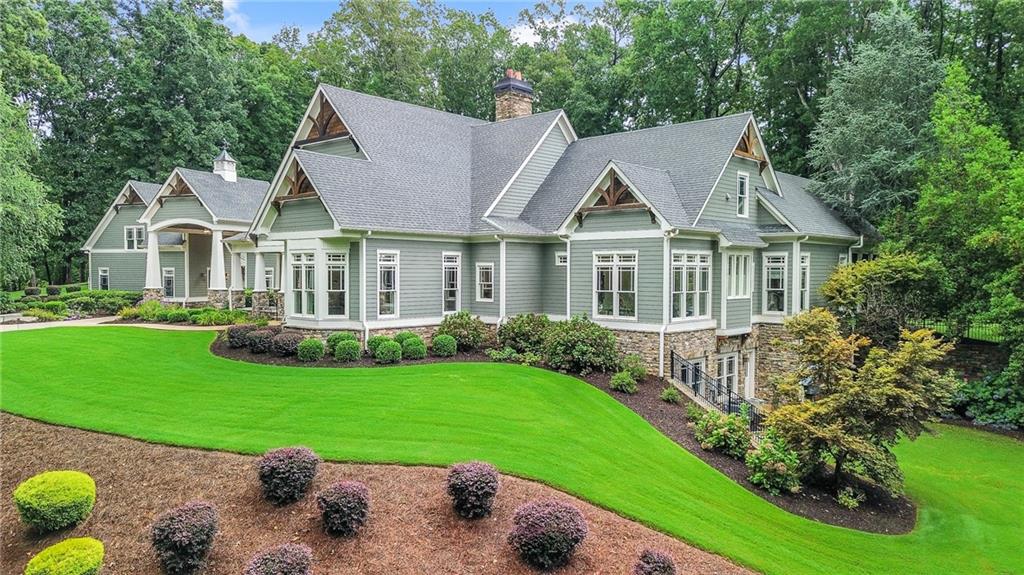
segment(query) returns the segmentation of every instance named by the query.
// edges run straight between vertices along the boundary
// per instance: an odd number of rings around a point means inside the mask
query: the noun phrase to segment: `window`
[[[140,250],[145,249],[145,230],[144,226],[124,226],[124,234],[125,238],[124,243],[126,250]]]
[[[397,316],[399,312],[398,287],[399,253],[378,251],[378,317],[385,316]]]
[[[810,254],[801,254],[800,259],[800,310],[809,310],[810,280]]]
[[[555,265],[563,267],[568,265],[568,256],[567,252],[556,252],[555,257]]]
[[[477,286],[476,297],[477,301],[486,302],[493,302],[494,292],[494,263],[479,263],[476,265],[477,279]]]
[[[848,255],[846,254],[839,254],[838,259],[838,265],[846,265],[848,262]]]
[[[749,178],[748,174],[740,172],[737,177],[737,209],[736,214],[740,217],[748,217],[749,213]]]
[[[265,281],[265,285],[266,289],[275,289],[275,283],[274,281],[275,277],[274,268],[270,267],[265,267],[264,270]]]
[[[765,313],[784,313],[786,308],[785,303],[786,280],[787,276],[786,261],[786,255],[771,255],[765,254],[764,258],[763,281],[763,304]]]
[[[637,253],[622,253],[606,254],[594,253],[595,316],[599,317],[635,319],[637,314],[636,301]]]
[[[752,256],[748,254],[732,254],[727,256],[727,269],[728,297],[733,298],[749,298],[751,290],[751,277],[750,270]]]
[[[98,289],[103,290],[110,290],[110,279],[109,268],[98,268]]]
[[[162,268],[162,281],[164,297],[171,298],[175,297],[175,268]]]
[[[700,358],[685,360],[681,370],[681,383],[691,388],[697,390],[706,372],[705,365],[705,359],[702,357]]]
[[[461,304],[461,254],[455,253],[442,253],[442,310],[445,314],[459,311]]]
[[[737,371],[738,356],[734,353],[718,356],[718,374],[715,381],[719,384],[719,391],[723,392],[727,390],[737,394],[739,393]]]
[[[327,261],[327,316],[345,316],[347,307],[347,254],[339,253],[330,253],[326,255]]]
[[[711,257],[710,253],[674,253],[672,268],[672,319],[678,319],[706,317],[710,317],[710,295]]]
[[[313,316],[316,312],[315,289],[315,253],[292,253],[292,314]]]

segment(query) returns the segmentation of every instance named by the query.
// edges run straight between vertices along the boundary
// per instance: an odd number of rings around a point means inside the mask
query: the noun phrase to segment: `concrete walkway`
[[[120,326],[127,326],[154,329],[177,331],[198,331],[221,330],[229,326],[207,326],[164,324],[156,323],[148,324],[142,323],[136,324],[114,323],[117,317],[108,316],[65,321],[0,324],[0,332],[31,330],[50,328],[63,327]]]

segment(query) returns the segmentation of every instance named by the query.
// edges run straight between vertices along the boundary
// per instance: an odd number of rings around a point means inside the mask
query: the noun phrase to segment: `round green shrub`
[[[466,351],[474,350],[480,347],[484,340],[487,328],[480,318],[472,315],[467,311],[462,311],[446,316],[438,328],[435,335],[449,335],[456,338],[458,349]]]
[[[549,318],[542,314],[520,314],[511,317],[498,327],[497,336],[500,346],[510,348],[520,353],[541,353],[546,331],[551,324]]]
[[[379,344],[374,354],[374,357],[377,363],[386,364],[392,364],[401,361],[402,357],[402,346],[397,342],[390,339]]]
[[[557,370],[584,375],[594,371],[606,372],[615,370],[619,363],[618,352],[616,348],[616,338],[613,332],[583,316],[575,316],[569,320],[553,323],[546,333],[544,347],[544,354],[549,365]]]
[[[52,285],[46,286],[46,291],[47,295],[51,296],[56,295],[60,295],[62,291],[62,286]]]
[[[93,538],[85,537],[67,539],[45,549],[29,561],[24,571],[24,575],[94,575],[100,572],[103,563],[104,549],[102,542]]]
[[[642,356],[638,354],[632,353],[627,355],[621,360],[619,369],[629,373],[635,381],[640,382],[646,378],[647,372],[647,368]]]
[[[167,312],[167,321],[173,323],[186,323],[190,321],[190,317],[188,313],[185,309],[175,309]]]
[[[40,302],[41,298],[37,295],[25,295],[18,301],[25,303]]]
[[[95,481],[88,475],[81,472],[67,470],[46,472],[36,475],[21,483],[14,492],[13,496],[15,504],[23,521],[40,532],[50,532],[74,525],[85,519],[91,513],[96,497]]]
[[[358,341],[357,337],[353,334],[349,332],[334,332],[329,335],[326,341],[326,350],[328,354],[334,354],[339,343],[343,341]]]
[[[40,296],[40,288],[36,287],[25,287],[23,291],[24,291],[25,296]]]
[[[313,362],[321,360],[325,354],[325,347],[322,341],[316,338],[307,338],[299,343],[296,354],[299,361],[308,362]]]
[[[404,344],[405,341],[414,338],[421,339],[418,335],[410,331],[403,331],[394,335],[393,339],[400,344]]]
[[[53,313],[58,314],[65,314],[68,309],[68,305],[64,301],[57,300],[53,301],[48,301],[43,303],[42,308]]]
[[[71,284],[73,285],[69,285],[65,286],[65,292],[69,293],[81,291],[82,287],[81,285],[77,284]]]
[[[337,343],[334,353],[334,357],[337,361],[346,362],[350,362],[357,361],[361,356],[361,347],[359,342],[355,340],[344,340]]]
[[[457,341],[453,336],[447,335],[436,335],[432,341],[432,352],[435,356],[442,357],[449,357],[454,356],[457,350]]]
[[[609,384],[611,389],[629,394],[637,393],[637,384],[631,373],[627,371],[621,371],[613,375]]]
[[[367,341],[367,348],[371,356],[375,356],[377,348],[383,343],[387,341],[393,341],[390,337],[383,335],[375,335],[370,337]]]
[[[407,339],[401,344],[402,350],[402,355],[403,359],[417,360],[426,358],[427,354],[427,348],[423,341],[418,336],[416,337]]]

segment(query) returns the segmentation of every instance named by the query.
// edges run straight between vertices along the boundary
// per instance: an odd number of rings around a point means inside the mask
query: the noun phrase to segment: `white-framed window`
[[[711,292],[710,283],[712,268],[710,252],[683,252],[672,254],[672,319],[685,319],[710,317],[711,311]]]
[[[326,257],[327,273],[327,316],[346,316],[348,298],[347,293],[348,281],[347,254],[341,253],[327,253]]]
[[[145,249],[145,227],[140,225],[124,226],[124,249],[129,250],[140,250]]]
[[[739,395],[738,382],[738,355],[735,353],[723,354],[718,356],[717,361],[718,373],[715,381],[721,386],[720,389],[728,390]]]
[[[482,302],[494,302],[494,263],[477,263],[476,266],[476,300]]]
[[[787,256],[783,254],[763,254],[762,300],[764,313],[781,314],[786,312],[786,299],[785,295],[787,278]]]
[[[706,374],[706,362],[704,357],[685,360],[688,362],[683,366],[681,373],[682,383],[692,388],[696,388],[699,382],[701,376]]]
[[[800,310],[805,311],[810,309],[810,254],[800,254]]]
[[[594,252],[594,317],[632,319],[637,317],[637,252],[611,253],[600,253]]]
[[[749,174],[740,171],[737,175],[737,186],[736,197],[737,201],[736,210],[737,217],[749,217]]]
[[[459,311],[461,307],[461,253],[445,252],[442,255],[442,310],[443,314],[454,313]]]
[[[378,251],[377,260],[378,290],[378,317],[394,317],[399,315],[399,251]]]
[[[316,280],[315,253],[293,253],[291,257],[292,279],[291,289],[292,295],[292,315],[312,316],[316,315]]]
[[[98,290],[110,290],[110,275],[109,268],[103,267],[98,268]]]
[[[265,285],[266,289],[276,289],[274,267],[265,267],[264,270]]]
[[[162,268],[162,282],[164,297],[171,298],[175,297],[175,268],[170,267],[168,268]]]
[[[848,262],[848,254],[843,253],[838,255],[838,265],[846,265]]]
[[[555,265],[560,267],[564,267],[568,265],[568,256],[567,252],[555,252]]]
[[[750,273],[752,262],[752,256],[749,254],[729,254],[726,259],[727,265],[727,297],[732,298],[749,298],[751,293],[752,285],[752,274]]]

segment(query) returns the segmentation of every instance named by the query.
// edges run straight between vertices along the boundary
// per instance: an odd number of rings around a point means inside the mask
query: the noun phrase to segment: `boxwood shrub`
[[[488,463],[478,461],[456,464],[450,467],[447,479],[447,491],[452,500],[454,509],[459,516],[468,519],[477,519],[490,515],[495,497],[499,488],[499,475],[495,467]]]
[[[57,300],[52,301],[47,301],[42,304],[42,308],[52,313],[59,314],[63,314],[67,313],[68,307],[67,303],[63,301]]]
[[[547,331],[544,344],[544,353],[548,363],[553,369],[584,375],[594,371],[605,372],[615,370],[619,364],[618,353],[616,349],[616,337],[610,330],[599,325],[584,316],[576,316],[566,321],[554,323]]]
[[[78,284],[73,284],[65,286],[64,285],[64,289],[66,293],[78,292],[82,290],[82,285]]]
[[[412,338],[421,339],[416,333],[409,331],[403,331],[394,335],[392,338],[400,344],[404,344],[405,341]]]
[[[306,338],[299,333],[285,332],[274,336],[272,343],[272,349],[274,353],[280,356],[291,356],[297,354],[299,345]]]
[[[387,341],[393,341],[390,337],[383,335],[375,335],[368,338],[367,343],[367,348],[370,355],[375,356],[378,347],[383,343]]]
[[[346,362],[351,362],[356,361],[361,357],[362,353],[361,347],[359,342],[355,340],[344,340],[337,343],[334,353],[334,357],[337,361]]]
[[[48,285],[46,288],[46,294],[51,296],[58,295],[62,294],[62,286],[52,285]]]
[[[481,319],[466,311],[461,311],[456,313],[445,316],[437,330],[434,336],[443,335],[448,335],[455,338],[458,349],[467,351],[474,350],[480,347],[484,341],[487,328]]]
[[[159,516],[151,527],[151,541],[159,562],[165,572],[173,575],[192,573],[200,568],[213,545],[218,526],[218,514],[213,504],[202,501],[192,501],[170,510]]]
[[[435,335],[432,340],[432,352],[435,356],[442,357],[449,357],[454,356],[457,350],[457,341],[453,336],[441,334],[443,335]]]
[[[638,354],[632,353],[624,356],[620,362],[619,369],[630,374],[636,382],[641,382],[646,378],[647,372],[647,368],[643,357]]]
[[[278,448],[269,451],[258,460],[258,473],[264,495],[267,500],[276,505],[282,505],[294,502],[303,498],[312,483],[321,460],[319,456],[309,448],[301,447]]]
[[[369,514],[370,498],[368,489],[363,483],[352,481],[339,481],[320,491],[317,495],[317,506],[320,511],[325,532],[333,536],[351,537],[357,534],[368,518]]]
[[[254,324],[240,324],[230,326],[225,330],[227,345],[231,348],[242,348],[249,346],[249,334],[259,328]],[[187,322],[187,311],[183,310],[185,314]]]
[[[427,349],[425,343],[417,335],[412,338],[405,339],[402,343],[402,359],[417,360],[427,358]]]
[[[634,575],[676,575],[677,571],[674,560],[667,554],[660,551],[649,549],[645,549],[640,555],[633,571]]]
[[[325,347],[322,341],[317,338],[306,338],[299,343],[296,354],[299,361],[308,362],[315,362],[321,360],[325,354]]]
[[[249,332],[247,339],[247,344],[251,352],[255,354],[260,354],[269,352],[272,346],[274,337],[277,335],[275,331],[270,329],[260,329]]]
[[[67,539],[46,548],[30,560],[24,570],[24,575],[95,575],[99,573],[103,565],[104,553],[104,546],[99,540],[87,537]]]
[[[41,292],[40,293],[40,288],[36,287],[25,287],[23,291],[25,296],[39,296]]]
[[[620,371],[613,375],[609,385],[612,390],[623,392],[629,394],[633,394],[637,392],[637,384],[631,373],[627,371]]]
[[[526,564],[534,568],[545,571],[562,567],[570,561],[577,548],[587,536],[588,530],[584,516],[575,506],[555,500],[529,502],[517,509],[513,518],[514,526],[508,537],[508,541],[519,556]]]
[[[56,531],[79,523],[91,514],[96,498],[96,484],[89,475],[81,472],[69,471],[51,471],[38,474],[21,483],[14,491],[13,498],[22,520],[28,525],[40,532]]]
[[[358,341],[357,337],[353,334],[349,332],[333,332],[328,337],[326,341],[326,353],[333,355],[335,353],[338,343],[345,341]]]
[[[244,570],[243,575],[307,575],[311,574],[312,558],[312,551],[308,546],[297,544],[289,543],[262,551],[256,554]]]
[[[382,364],[389,364],[398,363],[402,358],[402,346],[397,342],[390,339],[380,343],[374,353],[375,362]]]
[[[190,317],[186,309],[172,309],[167,314],[167,321],[171,323],[186,323],[190,321]],[[253,325],[251,324],[241,324],[244,325]],[[241,347],[245,347],[244,343]]]
[[[498,327],[497,334],[498,342],[501,347],[511,348],[519,353],[542,353],[545,334],[551,323],[547,315],[539,314],[519,314],[511,317],[504,323]]]

